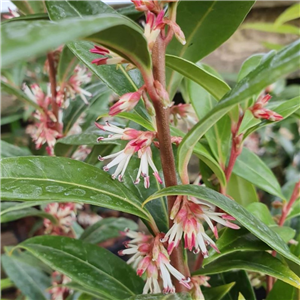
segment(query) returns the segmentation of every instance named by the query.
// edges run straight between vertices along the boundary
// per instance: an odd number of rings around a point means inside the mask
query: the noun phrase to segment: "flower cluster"
[[[76,216],[77,208],[75,203],[67,202],[69,203],[52,203],[48,204],[45,208],[45,212],[46,212],[54,217],[56,221],[56,223],[50,222],[52,221],[48,219],[44,219],[45,233],[55,235],[64,235],[68,234],[71,230],[72,223],[76,220]]]
[[[188,130],[189,130],[197,123],[197,119],[194,111],[191,105],[189,104],[184,104],[180,103],[180,104],[172,106],[170,110],[170,121],[176,126],[178,122],[178,120],[183,120],[186,125]]]
[[[47,151],[49,155],[53,155],[53,149],[57,138],[59,138],[62,136],[60,132],[62,128],[61,120],[57,120],[57,118],[52,112],[50,108],[51,104],[51,98],[49,90],[47,95],[45,95],[41,88],[36,84],[30,85],[31,89],[24,83],[23,89],[28,98],[35,102],[41,109],[34,112],[33,116],[35,120],[34,124],[27,126],[26,133],[30,134],[32,138],[36,145],[36,149],[40,149],[43,144],[47,143]]]
[[[51,300],[63,300],[67,298],[71,292],[69,288],[65,286],[62,286],[72,281],[69,278],[63,274],[60,273],[56,271],[52,273],[52,287],[48,290],[51,295]]]
[[[106,121],[106,125],[101,125],[96,122],[96,126],[100,129],[104,131],[108,131],[113,133],[106,138],[102,137],[98,137],[98,141],[109,141],[119,139],[125,140],[129,141],[124,149],[116,153],[104,157],[98,156],[99,160],[102,161],[108,159],[113,159],[110,163],[105,166],[103,170],[107,171],[114,166],[118,166],[112,176],[113,179],[118,178],[119,181],[122,181],[125,172],[129,162],[134,153],[137,153],[141,161],[137,176],[135,182],[137,185],[140,181],[140,176],[144,177],[144,184],[145,188],[149,188],[150,184],[149,173],[149,165],[153,171],[153,174],[160,184],[162,181],[160,177],[157,169],[153,161],[152,156],[151,144],[156,136],[156,132],[146,131],[139,131],[131,128],[127,128],[123,129],[107,122]]]
[[[279,121],[283,119],[283,117],[275,112],[266,108],[265,107],[270,99],[271,99],[271,96],[268,94],[262,94],[258,99],[255,104],[251,107],[249,109],[252,113],[254,117],[260,119],[264,119],[272,121]]]
[[[152,293],[156,294],[161,292],[161,288],[159,282],[159,277],[161,278],[163,287],[163,293],[174,293],[175,289],[171,279],[171,275],[175,277],[181,284],[190,289],[189,278],[187,278],[171,265],[169,255],[162,243],[160,234],[155,237],[138,232],[128,230],[123,234],[132,239],[131,241],[125,243],[126,249],[119,251],[119,255],[134,255],[126,262],[129,264],[133,264],[133,267],[137,269],[137,275],[141,276],[145,273],[147,279],[143,291],[144,294]]]
[[[175,222],[163,239],[164,242],[168,241],[168,252],[172,253],[173,249],[178,246],[183,235],[185,247],[191,251],[194,249],[194,253],[198,253],[201,251],[203,257],[208,257],[208,251],[206,245],[211,245],[218,253],[219,251],[215,243],[206,233],[202,223],[206,222],[216,238],[218,238],[218,234],[217,227],[213,225],[213,221],[230,228],[235,229],[241,228],[234,223],[228,222],[235,219],[233,217],[225,213],[215,212],[215,207],[203,200],[200,200],[193,197],[178,196],[171,211],[170,218]]]
[[[81,87],[81,85],[86,84],[88,84],[91,80],[91,73],[86,71],[88,70],[88,69],[84,67],[76,66],[74,72],[74,74],[70,77],[68,81],[63,83],[62,84],[57,93],[57,97],[56,100],[59,106],[63,106],[67,107],[66,99],[70,99],[74,100],[76,95],[79,95],[84,102],[84,103],[88,105],[88,102],[86,96],[91,97],[92,95],[91,93]]]
[[[209,287],[210,287],[208,280],[211,278],[207,276],[196,275],[191,277],[191,287],[192,285],[191,293],[192,299],[199,300],[205,300],[201,290],[200,286]]]

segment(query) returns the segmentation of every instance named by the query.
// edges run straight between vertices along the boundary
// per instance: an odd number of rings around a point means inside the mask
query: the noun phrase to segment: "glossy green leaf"
[[[141,200],[139,199],[121,183],[111,179],[107,173],[93,166],[77,161],[66,158],[56,157],[22,157],[18,158],[6,158],[2,159],[2,199],[10,201],[18,200],[21,201],[46,201],[86,203],[126,212],[148,219],[148,212],[141,208]]]
[[[272,289],[268,295],[266,299],[267,300],[280,300],[284,299],[295,300],[299,300],[300,294],[300,290],[280,280],[277,280],[274,285]]]
[[[36,109],[40,110],[41,109],[36,102],[27,97],[27,95],[20,90],[22,89],[19,89],[13,86],[8,83],[1,81],[1,87],[2,91],[10,95],[14,95],[15,96],[20,100],[24,102],[24,103],[33,107]]]
[[[296,230],[290,227],[284,226],[280,226],[274,225],[276,226],[270,226],[270,228],[280,236],[283,240],[283,241],[287,243],[295,237],[296,231]]]
[[[97,299],[105,300],[108,298],[106,298],[102,295],[96,292],[92,289],[89,287],[80,285],[80,284],[74,281],[70,282],[63,286],[65,286],[75,291],[81,292],[81,297],[82,300],[86,300],[86,299],[82,297],[86,296],[87,300],[91,299],[87,297],[93,297],[91,298],[92,300]]]
[[[268,275],[279,279],[295,287],[300,288],[300,278],[296,274],[291,271],[287,265],[267,252],[239,252],[229,254],[205,266],[206,267],[195,272],[195,274],[205,274],[203,275],[215,274],[226,271],[238,269],[257,272],[263,273]]]
[[[218,47],[230,37],[236,30],[250,10],[254,2],[252,1],[242,1],[238,2],[234,1],[180,1],[178,7],[176,21],[184,33],[186,38],[186,43],[183,47],[176,39],[172,40],[167,49],[167,53],[173,55],[186,59],[194,63],[200,60]],[[167,75],[167,89],[172,98],[182,78],[182,76],[174,71],[168,70]],[[226,10],[226,16],[224,13]]]
[[[254,202],[259,202],[256,191],[254,187],[251,183],[244,179],[234,174],[232,174],[230,178],[229,182],[227,186],[227,194],[233,198],[234,200],[240,204],[245,207],[251,203]]]
[[[39,269],[35,267],[20,261],[16,259],[14,255],[10,256],[4,253],[1,258],[3,269],[16,286],[25,295],[31,299],[35,299],[44,300],[49,299],[49,295],[46,294],[45,290],[51,286],[51,282],[50,278]]]
[[[106,299],[124,299],[136,294],[141,293],[143,286],[143,280],[137,276],[134,270],[119,258],[105,249],[91,244],[84,243],[83,241],[59,236],[39,236],[27,240],[18,246],[28,251],[45,263],[62,273],[66,275],[74,281],[85,287],[102,295]]]
[[[289,21],[300,18],[300,5],[299,3],[295,3],[295,4],[286,9],[283,13],[281,13],[279,17],[275,20],[275,26],[280,25]]]
[[[24,16],[17,17],[10,19],[8,19],[4,21],[2,21],[2,25],[3,25],[10,22],[21,21],[38,20],[48,20],[49,18],[47,13],[35,13],[37,14],[32,14]]]
[[[266,32],[284,34],[291,34],[300,35],[300,30],[297,26],[289,25],[276,25],[272,23],[268,23],[258,22],[256,23],[247,23],[242,26],[243,29],[251,29]]]
[[[80,239],[88,243],[96,244],[112,238],[119,237],[120,235],[120,231],[124,231],[127,227],[131,230],[137,230],[138,228],[137,224],[131,220],[123,218],[114,218],[105,218],[88,227],[85,231],[81,234]]]
[[[136,10],[134,5],[130,5],[122,7],[121,7],[115,10],[119,13],[128,17],[133,20],[137,21],[141,17],[143,16],[143,12],[139,11]]]
[[[220,286],[204,289],[202,290],[205,300],[222,300],[225,295],[230,291],[235,284],[235,282],[234,282]]]
[[[41,210],[36,209],[31,207],[29,208],[23,209],[25,208],[19,209],[19,211],[16,207],[15,210],[9,211],[9,210],[12,206],[16,206],[19,204],[16,202],[5,202],[1,203],[1,223],[3,223],[12,221],[20,219],[26,217],[31,216],[35,216],[48,219],[52,221],[50,222],[56,223],[57,221],[54,217],[54,216],[47,213]]]
[[[145,202],[147,202],[162,196],[177,195],[184,195],[193,196],[205,200],[210,203],[220,208],[226,212],[234,217],[238,222],[252,233],[261,240],[263,241],[273,249],[277,251],[278,253],[296,263],[300,264],[300,261],[297,257],[290,253],[289,249],[282,239],[275,233],[266,225],[240,205],[234,201],[215,191],[208,188],[202,186],[190,185],[181,185],[179,186],[169,187],[161,190],[148,198]]]
[[[59,83],[64,83],[68,81],[68,80],[74,72],[75,66],[77,65],[78,61],[77,59],[67,46],[64,46],[64,47],[61,53],[58,65],[57,74]]]
[[[86,38],[96,43],[100,43],[104,46],[119,54],[129,61],[145,69],[149,69],[151,65],[150,57],[146,41],[139,27],[128,19],[120,15],[112,14],[104,14],[97,16],[90,16],[83,19],[77,17],[64,20],[54,23],[46,21],[40,21],[28,22],[24,21],[9,23],[2,27],[2,39],[3,43],[2,56],[2,61],[4,66],[45,52],[62,44],[70,42],[80,38]],[[118,38],[121,30],[123,39]]]
[[[264,55],[265,54],[255,54],[251,56],[244,61],[239,72],[237,80],[238,82],[241,80],[257,67],[258,67]]]
[[[43,12],[45,11],[45,7],[43,2],[41,1],[31,1],[23,0],[25,1],[15,0],[17,1],[12,1],[17,8],[24,14],[26,15]]]
[[[204,69],[197,65],[185,59],[172,55],[166,55],[166,66],[170,68],[184,76],[192,80],[200,85],[218,100],[219,100],[231,89],[226,83]]]
[[[244,148],[241,154],[237,159],[234,167],[233,172],[237,175],[252,183],[256,186],[265,191],[269,193],[277,196],[284,199],[280,186],[275,176],[265,163],[254,153],[248,149]]]
[[[247,210],[267,225],[270,226],[270,225],[274,225],[276,224],[267,206],[263,203],[257,202],[259,203],[253,203],[248,206],[247,205]]]
[[[153,124],[154,120],[152,123],[143,117],[142,117],[135,112],[135,113],[128,112],[118,113],[118,117],[126,119],[134,122],[140,125],[146,129],[150,131],[155,131],[154,127],[155,125]]]
[[[270,249],[265,243],[261,241],[244,228],[238,230],[234,230],[226,228],[220,238],[217,240],[216,244],[220,252],[221,253],[217,253],[212,247],[209,251],[209,257],[204,259],[203,263],[203,267],[215,260],[221,257],[234,252],[239,251],[261,251]]]
[[[181,143],[178,150],[178,170],[181,177],[187,177],[186,171],[186,167],[191,156],[194,147],[200,139],[215,123],[235,106],[235,105],[244,101],[253,95],[260,92],[265,87],[269,85],[285,75],[297,69],[297,64],[300,58],[300,39],[284,48],[276,54],[268,56],[256,69],[251,72],[242,80],[229,92],[222,99],[203,119],[196,124],[193,128],[185,137]]]
[[[235,284],[230,290],[222,299],[223,300],[236,300],[238,296],[238,295],[241,291],[247,298],[247,300],[256,300],[253,289],[250,283],[247,273],[243,270],[236,270],[232,271],[215,274],[210,276],[210,280],[209,281],[212,286],[216,286],[220,285],[229,284],[234,282]],[[203,291],[207,290],[209,288],[203,288]]]
[[[14,145],[8,143],[2,140],[1,141],[1,156],[2,158],[6,157],[21,156],[27,156],[32,154],[28,148],[20,148]]]

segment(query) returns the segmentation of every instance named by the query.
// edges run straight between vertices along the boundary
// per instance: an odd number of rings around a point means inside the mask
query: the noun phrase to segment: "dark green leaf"
[[[4,253],[1,257],[3,269],[8,276],[22,293],[31,299],[35,299],[44,300],[49,299],[49,295],[45,294],[45,290],[50,287],[51,281],[49,277],[44,273],[40,270],[30,265],[20,261],[16,259],[14,255],[10,256]]]
[[[205,300],[222,300],[225,295],[230,291],[235,284],[235,282],[234,282],[220,286],[204,289],[203,288],[203,293]]]
[[[131,230],[137,230],[138,228],[137,224],[131,220],[123,218],[114,218],[105,218],[97,222],[89,227],[81,234],[80,239],[88,243],[96,244],[112,238],[119,237],[120,235],[120,231],[124,231],[127,227]]]
[[[54,48],[62,44],[73,41],[77,39],[85,37],[91,41],[99,43],[117,53],[129,61],[145,69],[149,69],[151,65],[150,57],[146,41],[139,27],[128,19],[121,15],[111,14],[101,14],[103,15],[86,17],[84,19],[78,18],[74,18],[63,20],[57,23],[45,21],[39,21],[29,22],[23,21],[11,23],[2,26],[2,39],[3,43],[2,56],[2,62],[4,66],[15,62],[24,59],[37,55]],[[119,32],[121,31],[123,39],[120,39]]]
[[[157,294],[153,295],[149,294],[143,295],[139,295],[128,298],[125,300],[192,300],[190,294],[186,293],[177,293],[175,294]]]
[[[194,147],[199,140],[214,124],[237,104],[243,102],[253,95],[257,94],[264,88],[277,80],[283,76],[297,69],[297,64],[300,57],[300,53],[299,49],[300,45],[300,39],[284,48],[274,55],[269,55],[256,69],[251,72],[236,85],[231,91],[227,93],[219,103],[199,122],[193,128],[185,137],[181,143],[178,150],[178,170],[181,177],[187,177],[186,171],[186,167],[191,156]]]
[[[202,186],[190,185],[180,185],[182,186],[177,186],[165,188],[158,192],[153,195],[146,200],[147,202],[162,196],[175,195],[187,195],[196,197],[200,199],[203,199],[225,211],[227,213],[231,215],[242,225],[257,237],[279,253],[283,256],[295,262],[296,263],[300,264],[300,261],[297,257],[290,253],[289,249],[282,239],[266,225],[240,205],[234,201],[215,191],[208,188]]]
[[[227,186],[227,194],[231,196],[234,200],[240,204],[245,207],[251,203],[256,202],[258,202],[258,199],[256,191],[253,185],[248,181],[238,176],[233,173],[230,178],[230,180]]]
[[[137,21],[141,17],[143,16],[143,12],[138,11],[136,10],[134,5],[127,5],[129,6],[122,7],[117,9],[117,12],[130,18],[133,20]]]
[[[66,275],[74,281],[96,293],[103,295],[104,299],[124,299],[136,294],[141,293],[143,285],[143,280],[136,275],[134,270],[119,258],[111,253],[107,250],[98,246],[85,243],[80,240],[57,236],[41,236],[29,239],[18,246],[28,251],[50,266]]]
[[[300,291],[294,287],[280,280],[277,280],[274,285],[272,289],[268,295],[266,299],[267,300],[281,300],[285,299],[294,300],[299,300],[300,295]]]
[[[166,55],[166,66],[176,71],[182,75],[192,80],[197,83],[201,86],[218,100],[219,100],[231,89],[226,83],[204,69],[197,65],[185,59],[176,56],[170,55]]]
[[[263,273],[268,275],[279,279],[293,286],[300,288],[300,278],[290,270],[288,266],[278,259],[274,257],[270,254],[266,252],[236,252],[222,257],[215,261],[205,266],[206,267],[195,272],[195,274],[202,274],[206,275],[213,274],[217,274],[225,271],[239,269]]]
[[[248,231],[246,229],[242,228],[238,230],[234,230],[226,228],[223,233],[221,237],[217,240],[216,244],[220,252],[221,253],[217,253],[212,247],[209,252],[209,257],[204,259],[203,264],[204,268],[208,264],[217,259],[225,255],[238,251],[256,251],[269,250],[270,248],[264,243],[257,238]]]
[[[167,49],[167,53],[181,57],[195,63],[207,55],[218,47],[230,37],[236,30],[250,10],[254,2],[252,1],[225,1],[180,1],[178,8],[176,21],[183,31],[186,38],[186,43],[183,47],[177,40],[173,39]],[[173,97],[182,77],[181,75],[175,73],[175,71],[169,71],[167,78],[168,78],[167,89]],[[225,10],[227,14],[223,14]]]
[[[234,173],[255,185],[261,189],[273,195],[280,197],[282,199],[286,199],[283,195],[279,184],[275,176],[265,163],[253,152],[246,148],[244,148],[241,154],[237,159],[233,171]]]
[[[134,214],[148,220],[148,212],[141,208],[141,201],[129,190],[122,184],[111,179],[107,173],[93,166],[77,161],[66,158],[56,157],[22,157],[18,158],[8,158],[2,159],[2,199],[12,201],[16,200],[23,201],[45,201],[66,202],[87,203]]]
[[[15,207],[13,211],[8,211],[11,207],[19,205],[18,204],[17,202],[4,202],[2,203],[1,204],[1,223],[9,222],[12,221],[20,219],[26,217],[31,216],[35,216],[43,218],[46,218],[50,220],[54,223],[58,222],[57,221],[53,216],[45,212],[31,207],[32,208],[27,208],[25,209],[23,208],[19,210]]]
[[[32,154],[28,148],[20,148],[14,145],[8,143],[2,140],[1,141],[1,156],[2,158],[6,157],[21,156],[27,156]]]

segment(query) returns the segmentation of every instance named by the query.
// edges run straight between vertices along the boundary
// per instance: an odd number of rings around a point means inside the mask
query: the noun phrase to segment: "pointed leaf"
[[[178,7],[176,21],[184,33],[186,38],[186,43],[183,47],[176,39],[172,40],[167,49],[167,53],[173,55],[186,59],[194,63],[200,60],[218,47],[228,39],[236,30],[250,10],[254,2],[252,1],[243,1],[239,2],[231,1],[180,1]],[[168,70],[167,75],[167,89],[172,98],[182,78],[181,74],[176,74],[175,71]],[[223,14],[225,10],[227,14]]]
[[[96,43],[100,43],[104,46],[119,54],[129,61],[147,70],[151,65],[150,57],[146,41],[139,27],[128,19],[120,15],[114,14],[101,14],[103,15],[86,17],[84,19],[78,18],[71,18],[55,23],[44,21],[35,21],[29,22],[23,21],[11,23],[2,26],[2,39],[3,43],[2,56],[2,61],[4,66],[15,62],[24,59],[37,55],[54,48],[62,44],[73,41],[80,38],[86,38]],[[119,32],[122,32],[123,39],[119,39]]]
[[[143,280],[137,276],[134,270],[122,260],[107,250],[91,244],[84,243],[83,241],[59,236],[39,236],[27,240],[18,246],[27,250],[42,261],[56,270],[66,275],[74,281],[102,295],[107,299],[115,300],[116,299],[124,299],[136,294],[141,293],[143,285]]]
[[[85,231],[81,234],[80,239],[88,243],[96,244],[112,238],[119,237],[120,235],[120,231],[124,231],[127,227],[131,230],[137,230],[138,228],[137,224],[131,220],[123,218],[114,218],[105,218],[88,227]]]
[[[28,148],[20,148],[14,145],[8,143],[2,140],[1,141],[1,155],[2,159],[4,157],[23,156],[27,156],[32,154]]]
[[[195,272],[195,274],[205,274],[203,275],[215,274],[226,271],[230,270],[239,269],[250,271],[259,272],[279,279],[295,287],[300,288],[300,278],[296,274],[291,271],[287,265],[280,260],[274,257],[270,254],[266,252],[239,252],[235,253],[229,254],[205,266],[206,267]]]
[[[280,300],[284,299],[295,300],[299,300],[300,294],[300,290],[280,280],[277,280],[274,285],[272,289],[268,295],[266,299],[267,300]]]
[[[276,20],[275,23],[276,27],[278,25],[280,25],[289,21],[300,18],[300,3],[295,3],[295,4],[286,9]]]
[[[166,66],[176,71],[182,75],[192,80],[200,85],[218,100],[219,100],[231,89],[226,83],[204,69],[197,65],[185,59],[172,55],[166,55]]]
[[[284,195],[282,194],[280,186],[275,176],[265,163],[254,153],[248,149],[244,148],[241,154],[237,159],[233,171],[234,173],[239,176],[250,182],[263,190],[269,193],[277,196],[282,199],[285,199]]]
[[[289,25],[277,25],[277,27],[274,23],[270,23],[259,22],[255,23],[247,23],[242,26],[243,29],[251,29],[266,32],[284,34],[291,34],[300,35],[300,30],[297,26]]]
[[[297,257],[290,253],[289,249],[282,239],[266,225],[240,205],[234,201],[215,191],[208,188],[202,186],[190,185],[179,185],[181,186],[176,186],[165,188],[148,198],[144,203],[145,203],[162,196],[177,195],[182,195],[193,196],[197,198],[205,200],[214,205],[222,209],[227,213],[231,215],[242,225],[257,237],[279,253],[283,256],[287,258],[296,263],[300,264],[300,261]]]
[[[185,137],[181,143],[178,150],[178,169],[180,176],[184,178],[187,177],[186,171],[186,167],[191,156],[194,147],[203,135],[223,116],[232,109],[235,105],[244,101],[253,95],[260,92],[265,87],[276,81],[281,77],[297,69],[297,64],[300,57],[300,39],[279,51],[277,54],[268,56],[256,69],[251,72],[242,80],[229,92],[222,99],[203,119],[196,124],[193,128]]]
[[[39,269],[35,267],[20,261],[16,259],[14,255],[10,256],[4,253],[1,258],[3,269],[8,276],[14,283],[18,289],[20,289],[22,293],[31,299],[35,299],[44,300],[49,299],[49,295],[44,291],[51,286],[51,281],[49,277]]]
[[[67,202],[86,203],[126,212],[148,219],[148,215],[147,211],[141,208],[140,200],[129,190],[122,184],[111,179],[107,173],[93,166],[81,162],[66,158],[56,157],[22,157],[18,158],[8,158],[2,159],[2,199],[11,201],[15,200],[30,201],[40,201]]]
[[[235,282],[234,282],[220,286],[210,288],[206,288],[202,290],[205,300],[222,300],[225,295],[230,291],[235,284]]]

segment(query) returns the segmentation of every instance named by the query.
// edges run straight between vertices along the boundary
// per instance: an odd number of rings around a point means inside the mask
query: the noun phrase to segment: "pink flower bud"
[[[183,45],[187,44],[186,43],[185,35],[184,34],[179,25],[172,21],[167,19],[165,19],[164,22],[166,24],[170,26],[170,27],[173,31],[175,35],[175,36],[179,42]]]
[[[164,108],[167,108],[172,106],[173,104],[174,103],[170,101],[168,93],[163,86],[159,81],[155,80],[154,82],[154,86],[156,90],[156,91],[160,98],[163,104]]]

